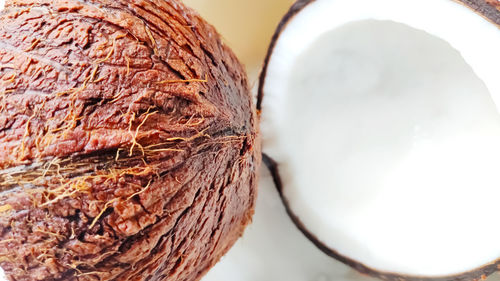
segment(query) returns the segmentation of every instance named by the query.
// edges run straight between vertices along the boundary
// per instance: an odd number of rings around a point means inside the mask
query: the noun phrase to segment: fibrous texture
[[[256,171],[260,162],[257,121],[244,70],[230,50],[222,43],[218,34],[195,13],[176,0],[90,1],[64,0],[8,1],[0,16],[0,263],[10,280],[197,280],[228,250],[251,220],[256,192]]]

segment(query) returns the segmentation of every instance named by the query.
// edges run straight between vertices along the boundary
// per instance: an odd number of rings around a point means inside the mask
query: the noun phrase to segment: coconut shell
[[[199,280],[230,248],[251,220],[256,196],[257,172],[260,162],[258,122],[244,69],[213,28],[179,0],[91,0],[20,0],[8,1],[0,16],[0,263],[9,280]]]

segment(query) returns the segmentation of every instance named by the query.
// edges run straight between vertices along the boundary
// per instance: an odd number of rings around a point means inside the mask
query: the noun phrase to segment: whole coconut
[[[260,164],[260,149],[257,118],[244,69],[213,28],[178,0],[10,0],[0,15],[0,265],[11,280],[197,280],[225,254],[251,220],[256,196],[257,171]]]

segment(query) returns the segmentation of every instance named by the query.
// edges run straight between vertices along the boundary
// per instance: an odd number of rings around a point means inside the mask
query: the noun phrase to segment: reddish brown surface
[[[260,162],[257,121],[243,68],[212,27],[176,0],[104,0],[88,1],[66,0],[7,1],[7,7],[0,15],[0,263],[10,280],[197,280],[228,250],[251,220],[256,193],[256,172]]]

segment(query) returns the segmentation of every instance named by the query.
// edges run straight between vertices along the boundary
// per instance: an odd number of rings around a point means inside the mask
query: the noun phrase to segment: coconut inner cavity
[[[281,121],[275,140],[266,147],[279,162],[285,197],[293,211],[308,230],[329,247],[341,254],[378,270],[414,275],[437,276],[459,273],[482,266],[500,257],[498,213],[500,208],[500,115],[486,87],[458,51],[442,39],[400,23],[390,21],[362,20],[346,24],[322,35],[296,57],[288,81],[285,101],[273,118]]]

